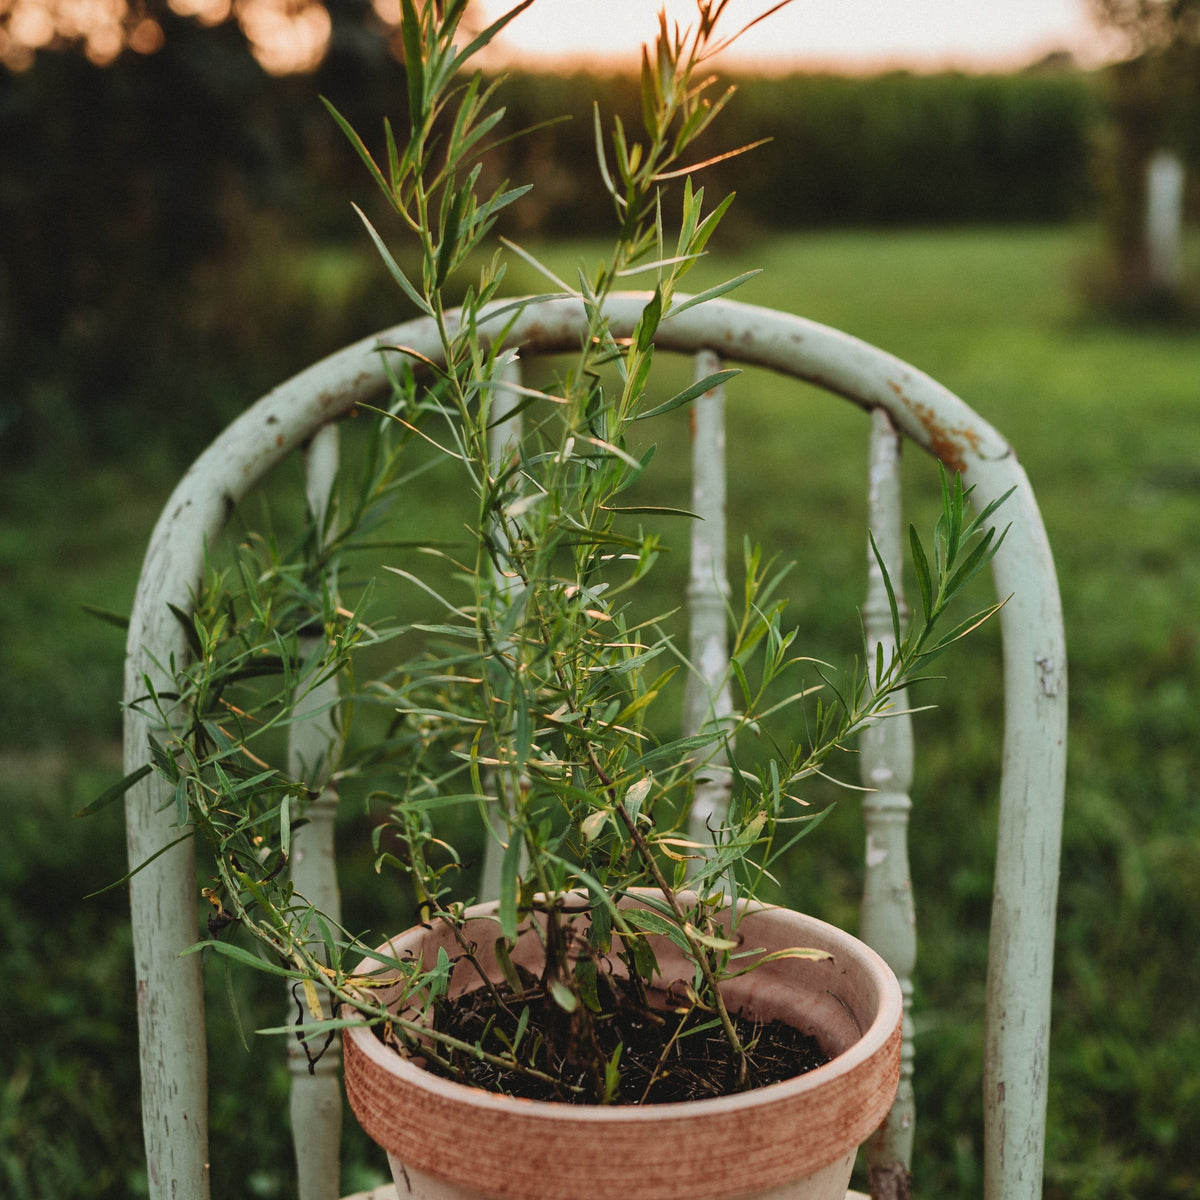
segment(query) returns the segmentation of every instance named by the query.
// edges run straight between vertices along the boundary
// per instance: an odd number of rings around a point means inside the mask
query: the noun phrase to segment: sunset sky
[[[793,64],[863,70],[899,65],[928,69],[947,67],[987,68],[1021,66],[1055,49],[1069,49],[1086,62],[1100,51],[1088,20],[1086,0],[792,0],[791,5],[750,31],[739,45],[735,57],[778,69]],[[654,34],[659,3],[654,0],[540,0],[506,30],[505,52],[514,59],[540,62],[564,56],[593,60],[600,56],[626,62],[636,58],[638,45]],[[770,6],[771,0],[732,0],[726,15],[730,33]],[[667,15],[684,23],[695,13],[695,0],[666,0]],[[509,0],[479,0],[481,8],[494,18],[510,7]]]
[[[1088,21],[1088,0],[795,0],[752,29],[725,58],[724,66],[778,71],[793,68],[867,72],[897,66],[919,69],[1004,69],[1024,66],[1055,50],[1068,50],[1086,64],[1102,57],[1103,48]],[[485,61],[494,67],[575,65],[636,67],[640,45],[654,36],[661,4],[671,20],[690,24],[696,13],[695,0],[541,0],[513,22]],[[163,44],[163,29],[130,0],[0,0],[0,64],[21,71],[31,65],[37,52],[65,42],[82,42],[87,57],[100,65],[113,61],[125,47],[151,55]],[[168,0],[174,12],[212,26],[236,16],[263,68],[277,75],[314,69],[326,52],[332,25],[324,0]],[[723,20],[730,35],[772,6],[774,0],[730,0]],[[477,0],[472,21],[492,21],[517,0]],[[399,21],[400,0],[371,0],[385,25]]]

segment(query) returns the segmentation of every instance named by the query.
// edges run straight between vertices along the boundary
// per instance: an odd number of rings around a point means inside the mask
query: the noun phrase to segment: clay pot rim
[[[861,961],[875,978],[878,989],[878,1009],[872,1022],[853,1044],[820,1067],[789,1079],[747,1091],[709,1098],[644,1105],[580,1105],[557,1101],[537,1100],[497,1093],[435,1075],[381,1042],[367,1026],[346,1026],[342,1035],[379,1068],[403,1080],[405,1084],[444,1098],[448,1102],[503,1112],[518,1104],[523,1112],[548,1121],[593,1122],[609,1125],[644,1122],[650,1114],[662,1120],[731,1112],[774,1104],[817,1090],[831,1080],[848,1074],[881,1051],[900,1026],[903,1004],[901,988],[892,971],[875,951],[836,926],[783,906],[753,902],[742,906],[745,913],[778,911],[802,917],[823,935],[836,959],[839,950]],[[496,906],[492,903],[468,908],[466,916],[487,918]],[[382,945],[379,950],[391,952],[397,937]],[[367,959],[357,970],[367,969],[373,960]]]

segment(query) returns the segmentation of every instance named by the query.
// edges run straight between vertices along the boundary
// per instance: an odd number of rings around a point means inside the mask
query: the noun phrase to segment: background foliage
[[[355,197],[374,219],[383,214],[316,97],[326,95],[356,128],[376,131],[385,112],[401,127],[406,95],[402,70],[381,41],[347,25],[314,75],[273,78],[262,73],[235,26],[204,30],[167,14],[165,46],[154,56],[127,55],[106,69],[73,55],[43,55],[22,75],[0,72],[0,142],[6,149],[0,184],[0,428],[6,428],[0,461],[81,447],[117,448],[149,422],[179,445],[193,446],[235,408],[222,398],[235,381],[261,389],[403,310],[386,277],[376,270],[348,202]],[[1075,71],[1050,69],[1003,76],[897,74],[855,79],[815,76],[745,80],[717,135],[696,149],[703,156],[772,135],[747,171],[736,158],[705,173],[710,189],[739,191],[724,236],[746,239],[757,229],[1065,219],[1084,211],[1089,193],[1088,147],[1096,111],[1094,79]],[[507,222],[511,235],[607,230],[607,196],[594,182],[591,102],[636,122],[640,104],[633,78],[576,76],[514,78],[505,90],[511,131],[566,113],[574,118],[503,146],[487,160],[494,177],[536,181],[535,193]]]

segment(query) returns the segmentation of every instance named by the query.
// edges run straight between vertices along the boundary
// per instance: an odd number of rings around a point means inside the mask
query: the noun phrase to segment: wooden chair
[[[1052,961],[1065,760],[1066,688],[1064,639],[1056,578],[1040,515],[1022,467],[1008,443],[955,396],[909,365],[852,337],[793,315],[720,300],[693,308],[660,326],[659,348],[698,356],[698,378],[710,374],[717,362],[763,366],[849,400],[869,413],[868,521],[886,562],[900,562],[899,448],[904,437],[961,474],[980,505],[1015,487],[1001,514],[1012,527],[992,567],[998,593],[1011,598],[1001,612],[1005,687],[1003,769],[988,971],[985,1062],[985,1196],[990,1200],[1029,1200],[1041,1196]],[[365,339],[320,362],[270,393],[230,425],[184,476],[155,527],[138,586],[127,646],[126,700],[144,694],[144,676],[165,686],[162,664],[188,656],[184,631],[169,605],[186,611],[202,574],[204,551],[247,490],[293,452],[306,455],[310,506],[322,506],[337,466],[337,423],[359,403],[379,398],[389,388],[378,346],[403,343],[432,358],[438,347],[431,324],[419,320]],[[188,843],[160,852],[180,836],[158,781],[150,775],[126,796],[130,864],[154,860],[131,879],[141,1050],[144,1125],[152,1200],[206,1200],[209,1194],[203,1001],[198,956],[179,953],[198,940],[197,890]],[[876,726],[862,746],[867,838],[862,936],[888,958],[910,998],[916,938],[906,842],[913,749],[906,717]],[[722,652],[724,555],[721,394],[711,393],[696,403],[696,507],[707,519],[695,524],[690,596],[693,662]],[[294,1062],[292,1111],[302,1200],[329,1200],[337,1195],[341,1104],[338,1060],[329,1053],[311,1078],[302,1058]],[[323,908],[338,909],[332,830],[336,798],[326,786],[293,844],[298,889]],[[584,323],[580,305],[566,300],[533,304],[517,320],[508,339],[524,356],[575,349]],[[903,1075],[896,1107],[869,1150],[877,1193],[884,1196],[897,1165],[909,1163],[913,1130],[911,1023],[907,1023]],[[877,567],[868,554],[869,588],[863,612],[869,640],[888,643],[892,636],[887,599]],[[148,718],[128,707],[125,726],[126,771],[147,761]],[[329,730],[319,717],[296,727],[295,763],[314,762]],[[622,293],[608,307],[617,336],[631,332],[647,297]]]

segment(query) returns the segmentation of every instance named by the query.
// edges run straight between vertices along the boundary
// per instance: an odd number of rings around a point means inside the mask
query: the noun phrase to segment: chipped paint
[[[1040,685],[1043,694],[1049,697],[1057,696],[1058,691],[1058,681],[1056,673],[1054,659],[1046,656],[1037,656],[1034,661],[1038,670]]]

